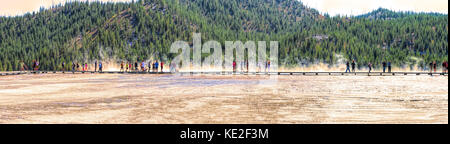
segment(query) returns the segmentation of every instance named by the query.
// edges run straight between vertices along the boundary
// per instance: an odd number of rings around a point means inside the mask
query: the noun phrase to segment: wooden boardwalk
[[[353,73],[337,72],[230,72],[232,71],[226,72],[227,71],[219,72],[179,72],[175,73],[167,72],[130,72],[108,71],[99,72],[89,71],[75,71],[77,72],[67,71],[63,72],[63,71],[31,71],[26,72],[0,72],[0,76],[16,75],[31,74],[169,74],[192,75],[204,74],[223,75],[290,75],[313,76],[417,76],[424,75],[437,76],[439,75],[448,76],[448,73],[440,73],[418,72],[394,72],[390,73],[374,72],[369,73],[367,72],[357,72]]]

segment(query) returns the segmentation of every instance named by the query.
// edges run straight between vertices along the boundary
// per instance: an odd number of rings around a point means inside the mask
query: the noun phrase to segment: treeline
[[[330,17],[326,15],[322,16],[316,10],[308,8],[296,0],[255,0],[249,1],[229,0],[140,0],[127,3],[73,2],[17,17],[0,17],[0,70],[19,70],[21,60],[30,67],[33,60],[40,60],[41,70],[56,70],[61,69],[61,63],[65,62],[67,70],[73,61],[92,63],[96,60],[116,60],[137,61],[153,59],[169,61],[177,54],[168,54],[171,43],[177,40],[192,42],[192,32],[202,33],[202,41],[215,40],[220,42],[241,40],[264,41],[280,41],[279,52],[280,64],[286,66],[294,66],[316,62],[334,64],[338,62],[338,56],[342,56],[347,60],[355,59],[361,67],[370,62],[379,67],[382,61],[390,61],[395,66],[425,66],[432,61],[442,62],[448,59],[448,15],[416,13],[397,13],[384,10],[380,10],[360,17]]]

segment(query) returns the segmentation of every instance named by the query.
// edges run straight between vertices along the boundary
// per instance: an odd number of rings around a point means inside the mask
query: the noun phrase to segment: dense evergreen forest
[[[431,61],[443,62],[448,60],[448,15],[429,13],[395,12],[384,9],[380,9],[364,15],[354,17],[321,15],[318,11],[309,8],[295,0],[139,0],[128,3],[72,2],[16,17],[0,17],[0,71],[7,71],[18,70],[22,60],[30,67],[32,60],[39,60],[41,64],[41,70],[60,70],[62,61],[66,63],[66,68],[70,68],[72,61],[92,63],[96,60],[125,60],[130,61],[155,59],[169,61],[177,54],[169,54],[170,45],[177,40],[192,42],[192,32],[202,33],[202,41],[217,40],[224,46],[224,41],[279,41],[279,61],[282,66],[295,66],[321,62],[335,65],[341,57],[346,60],[355,59],[358,63],[358,67],[363,67],[370,62],[376,67],[380,67],[382,61],[389,61],[398,67],[426,66]]]

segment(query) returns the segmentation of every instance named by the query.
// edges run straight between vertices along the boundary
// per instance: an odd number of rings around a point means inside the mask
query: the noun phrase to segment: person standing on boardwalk
[[[152,61],[148,61],[148,67],[147,65],[148,69],[147,71],[149,72],[152,72]]]
[[[236,61],[233,61],[233,65],[232,63],[233,67],[233,72],[236,72]]]
[[[388,73],[391,73],[392,67],[391,66],[391,62],[388,62],[387,66],[388,64]]]
[[[346,69],[345,73],[350,72],[351,72],[350,69],[350,64],[347,60],[346,65]]]
[[[38,71],[39,69],[39,60],[35,61],[34,71]]]
[[[126,63],[125,72],[128,72],[129,63],[127,61]]]
[[[76,68],[77,66],[77,71],[79,71],[80,70],[80,66],[78,62],[77,61]]]
[[[431,61],[429,65],[430,72],[428,73],[432,73],[433,71],[433,61]]]
[[[120,72],[124,72],[124,62],[122,60],[121,65]]]
[[[24,69],[25,65],[23,61],[21,61],[20,64],[20,71],[24,71],[25,69],[25,67]]]
[[[37,71],[38,69],[38,64],[39,66],[38,59],[35,63],[34,71]]]
[[[382,62],[383,69],[383,73],[387,72],[386,71],[386,69],[387,65],[385,61]]]
[[[151,64],[151,66],[148,66],[152,68],[150,69],[149,67],[149,71],[154,72],[155,66],[155,62],[152,61]]]
[[[102,62],[99,62],[99,72],[102,72],[103,71],[103,67]]]
[[[368,65],[369,69],[369,73],[371,73],[372,69],[372,65],[369,61]]]
[[[149,66],[149,72],[154,72],[154,66],[155,68],[154,63],[152,60],[151,63],[150,61],[148,68]]]
[[[443,73],[446,73],[448,69],[448,63],[446,60],[445,63],[444,61],[442,65]]]
[[[164,63],[162,60],[160,64],[161,66],[160,65],[161,69],[161,73],[162,71],[163,73]]]
[[[445,63],[445,67],[447,74],[448,72],[448,61],[446,61]]]
[[[157,60],[155,63],[155,71],[158,72],[158,68],[159,64]]]
[[[246,61],[246,71],[248,74],[249,70],[249,67],[248,58]]]
[[[134,65],[134,69],[137,73],[138,71],[138,65],[137,60]]]
[[[267,60],[265,63],[265,72],[267,72],[268,66]]]
[[[145,67],[146,68],[144,60],[141,62],[142,72],[145,72],[146,71]]]
[[[74,74],[76,66],[76,65],[73,61],[72,63],[72,71]]]
[[[132,72],[132,63],[131,62],[127,62],[127,68],[128,72]]]
[[[130,62],[128,62],[128,67],[130,73],[132,70],[132,63]]]
[[[355,69],[356,65],[355,60],[352,60],[352,64],[351,62],[352,68],[352,72],[356,72]]]
[[[437,65],[436,61],[433,61],[434,74],[435,72],[436,74],[437,69]]]
[[[61,64],[62,68],[62,70],[64,74],[65,68],[65,62],[62,62],[62,66]]]
[[[97,62],[96,60],[94,65],[95,65],[94,73],[95,72],[97,72]]]

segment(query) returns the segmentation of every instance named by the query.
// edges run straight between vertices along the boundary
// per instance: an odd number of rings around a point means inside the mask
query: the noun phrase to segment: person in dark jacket
[[[134,65],[134,69],[137,73],[138,71],[138,65],[137,60]]]
[[[437,64],[435,60],[433,63],[434,73],[438,72],[437,71]]]
[[[72,63],[72,71],[74,74],[76,65],[73,61]]]
[[[346,69],[345,73],[350,72],[351,72],[350,69],[350,64],[347,60],[346,65]]]
[[[352,64],[352,72],[356,72],[355,69],[356,65],[355,60],[353,60],[351,66]]]

